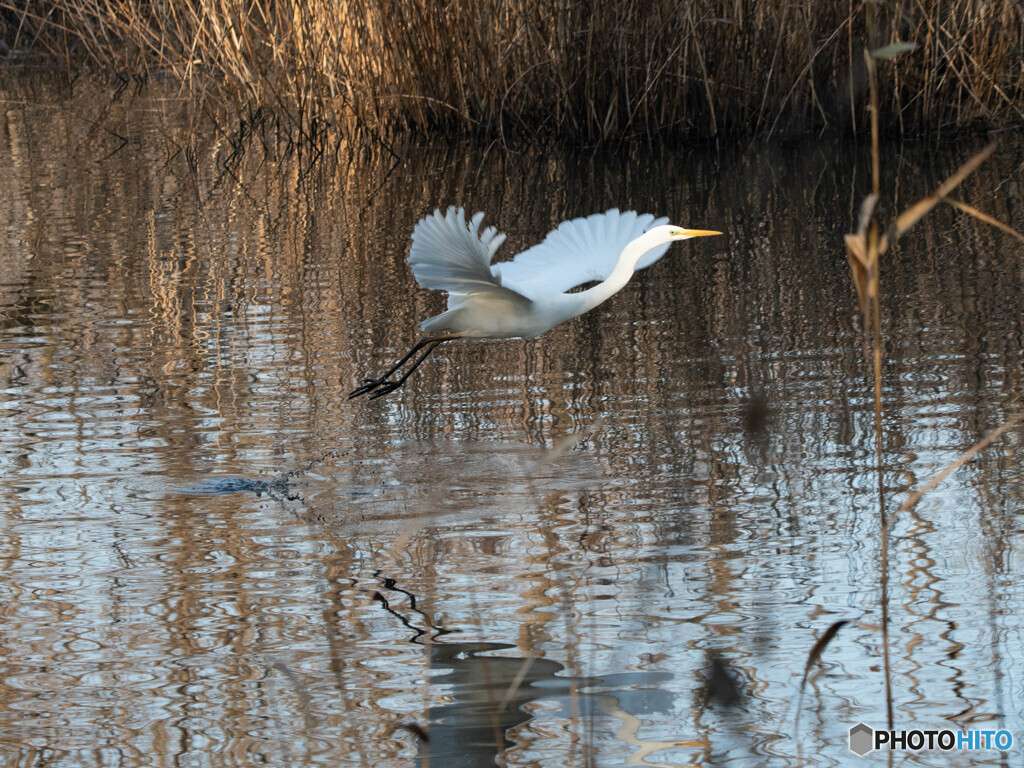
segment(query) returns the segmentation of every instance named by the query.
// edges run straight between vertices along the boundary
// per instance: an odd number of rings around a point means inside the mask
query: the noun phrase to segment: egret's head
[[[718,231],[689,229],[669,224],[671,225],[663,225],[652,229],[651,232],[659,232],[663,242],[688,239],[698,237],[719,235],[724,234]]]
[[[649,251],[660,248],[657,254],[646,261],[642,266],[647,266],[657,260],[667,250],[667,245],[674,241],[706,236],[719,235],[723,233],[717,231],[689,229],[669,224],[656,226],[645,232],[639,237],[631,242],[622,253],[622,263],[634,268]]]

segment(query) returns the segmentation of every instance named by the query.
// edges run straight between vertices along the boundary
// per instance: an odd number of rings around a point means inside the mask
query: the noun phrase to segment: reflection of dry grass
[[[57,11],[49,2],[0,0],[0,36],[14,48],[44,47],[69,70],[85,60],[124,77],[169,72],[199,96],[234,106],[249,124],[273,114],[297,138],[316,136],[326,125],[348,120],[373,131],[411,126],[500,134],[557,134],[594,139],[679,129],[711,136],[723,131],[763,133],[858,123],[866,94],[864,66],[853,52],[861,40],[876,48],[897,41],[915,42],[914,67],[888,79],[880,100],[901,127],[922,122],[937,126],[1016,122],[1023,117],[1024,72],[1019,68],[1024,22],[1013,0],[981,5],[964,0],[922,0],[912,5],[785,2],[739,4],[723,0],[566,3],[555,0],[458,0],[442,5],[421,0],[312,0],[305,2],[210,0],[152,3],[135,0],[66,0]]]

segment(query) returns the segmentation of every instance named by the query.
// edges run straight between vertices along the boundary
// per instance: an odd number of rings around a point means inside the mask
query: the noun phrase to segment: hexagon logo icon
[[[857,755],[862,756],[873,750],[874,732],[873,728],[861,722],[849,729],[849,749]]]

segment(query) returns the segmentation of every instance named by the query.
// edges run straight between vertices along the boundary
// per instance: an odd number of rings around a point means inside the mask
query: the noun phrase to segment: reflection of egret
[[[448,310],[421,323],[428,334],[379,379],[366,379],[349,397],[370,394],[372,399],[397,390],[440,343],[457,338],[505,338],[537,336],[563,322],[596,307],[623,288],[636,270],[649,266],[663,256],[671,241],[721,234],[715,231],[687,229],[666,223],[668,219],[613,210],[561,223],[544,241],[517,255],[513,261],[491,264],[492,257],[506,238],[492,227],[479,232],[484,213],[478,213],[467,223],[464,210],[451,207],[443,216],[439,210],[419,221],[413,232],[409,260],[414,277],[424,288],[448,291]],[[585,291],[567,292],[576,287],[596,280],[598,284]],[[390,379],[411,359],[409,367],[394,380]]]

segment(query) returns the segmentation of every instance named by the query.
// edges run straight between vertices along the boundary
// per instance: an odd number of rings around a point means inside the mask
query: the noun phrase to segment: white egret
[[[540,243],[517,255],[511,262],[490,263],[506,236],[491,226],[479,232],[484,213],[476,213],[467,224],[464,208],[450,207],[444,215],[439,210],[420,220],[414,229],[408,260],[416,280],[424,287],[448,292],[448,310],[422,322],[421,327],[427,334],[400,360],[378,379],[363,379],[363,384],[350,393],[349,398],[370,394],[372,400],[398,389],[441,342],[461,338],[508,338],[536,336],[603,303],[627,284],[635,271],[651,265],[663,256],[672,241],[722,234],[716,231],[688,229],[666,223],[669,219],[615,209],[563,222]],[[577,286],[596,281],[597,285],[578,292],[568,292]],[[395,379],[391,380],[411,358],[413,363]]]

